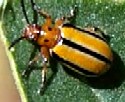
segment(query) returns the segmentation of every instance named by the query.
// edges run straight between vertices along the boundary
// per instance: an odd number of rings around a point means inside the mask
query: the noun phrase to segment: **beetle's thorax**
[[[45,27],[47,28],[43,28],[40,32],[40,34],[37,40],[38,45],[43,46],[45,46],[49,48],[52,48],[60,41],[61,37],[61,32],[59,28],[53,27]]]
[[[37,44],[41,46],[45,46],[49,48],[52,48],[60,41],[61,37],[61,33],[60,28],[56,27],[42,26],[42,27],[38,25],[34,24],[30,25],[29,25],[24,29],[23,36],[28,40],[32,40],[36,42],[37,42]]]

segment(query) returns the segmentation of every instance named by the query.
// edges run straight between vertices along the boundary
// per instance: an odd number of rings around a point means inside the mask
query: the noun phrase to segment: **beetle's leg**
[[[45,18],[46,21],[45,22],[42,26],[42,30],[47,31],[48,31],[48,28],[51,27],[52,23],[52,21],[51,16],[42,10],[37,10],[38,13]]]
[[[45,90],[46,86],[46,79],[47,69],[47,65],[49,57],[49,49],[45,47],[42,47],[41,49],[41,53],[43,58],[43,62],[42,65],[43,63],[42,74],[41,85],[39,91],[38,89],[38,93],[43,94]]]
[[[100,34],[106,39],[107,39],[107,35],[99,28],[97,27],[93,27],[95,32],[96,32]]]
[[[31,61],[29,61],[27,69],[26,69],[22,72],[22,76],[26,78],[28,78],[28,77],[30,73],[34,68],[32,66],[39,58],[40,57],[40,53],[34,57]]]
[[[106,40],[105,41],[109,43],[110,41],[110,36],[105,33],[104,31],[97,27],[94,27],[94,31],[99,34],[103,36],[102,37]]]
[[[60,19],[57,19],[55,23],[56,28],[57,27],[60,26],[67,20],[69,20],[75,17],[77,10],[77,5],[75,5],[73,9],[70,10],[70,14],[66,16],[64,16]]]
[[[48,13],[43,10],[37,9],[37,12],[46,19],[50,19],[51,17]]]
[[[46,60],[45,62],[43,58],[43,64],[42,62],[43,66],[41,73],[42,71],[41,75],[42,73],[42,75],[40,89],[39,88],[38,93],[42,95],[44,93],[46,86],[46,80],[47,68],[47,63]]]
[[[66,16],[64,16],[61,18],[69,20],[73,18],[76,14],[77,10],[77,5],[75,5],[73,9],[70,10],[70,14]]]
[[[46,31],[47,29],[48,31],[48,27],[50,27],[52,23],[52,21],[51,17],[48,13],[43,10],[41,10],[34,2],[33,5],[34,10],[46,19],[45,23],[42,25],[42,29]],[[32,1],[33,0],[31,0],[31,1]]]
[[[91,32],[94,33],[96,32],[97,34],[101,34],[104,38],[105,34],[100,28],[93,26],[89,26],[83,29]]]
[[[110,41],[110,37],[103,32],[105,31],[103,31],[99,28],[97,27],[89,26],[85,28],[84,29],[84,30],[94,33],[98,34],[100,37],[104,38],[105,41],[109,42]]]
[[[30,0],[32,5],[33,10],[38,12],[39,14],[45,18],[49,18],[51,16],[49,14],[40,9],[40,7],[39,7],[35,4],[34,0]]]

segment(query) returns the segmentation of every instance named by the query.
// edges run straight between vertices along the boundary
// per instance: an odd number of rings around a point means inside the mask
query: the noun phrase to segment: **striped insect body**
[[[70,15],[62,17],[62,18],[55,20],[55,24],[54,25],[50,15],[45,12],[42,10],[38,9],[33,0],[31,0],[32,8],[33,6],[33,11],[38,13],[45,18],[45,22],[42,26],[37,24],[37,23],[30,24],[27,16],[26,13],[23,0],[21,0],[21,3],[24,15],[28,24],[29,25],[25,28],[23,33],[21,37],[17,39],[10,45],[9,49],[13,47],[19,41],[24,39],[34,43],[38,46],[39,54],[34,57],[31,61],[29,61],[28,67],[22,74],[23,76],[27,76],[26,75],[30,69],[30,68],[34,62],[36,62],[41,55],[42,57],[42,78],[41,89],[44,90],[46,83],[46,81],[47,65],[51,56],[72,70],[79,73],[80,74],[88,76],[98,76],[102,74],[108,70],[111,64],[113,58],[112,57],[112,53],[110,48],[106,41],[103,33],[95,30],[95,28],[88,28],[82,29],[78,27],[74,26],[70,24],[65,24],[65,21],[70,19],[74,17],[75,15],[76,7],[72,10],[71,11]],[[34,17],[35,19],[35,14]]]

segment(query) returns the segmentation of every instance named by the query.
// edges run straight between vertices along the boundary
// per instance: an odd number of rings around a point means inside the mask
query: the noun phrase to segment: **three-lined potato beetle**
[[[67,20],[74,17],[76,6],[74,10],[71,10],[70,15],[63,17],[59,19],[55,20],[55,24],[52,23],[52,21],[51,16],[42,10],[38,9],[33,0],[31,0],[31,1],[33,8],[34,12],[35,11],[45,18],[45,23],[41,26],[37,24],[30,24],[28,21],[26,13],[24,6],[24,1],[22,0],[21,1],[23,12],[27,21],[28,25],[25,29],[22,36],[18,39],[13,42],[10,46],[10,48],[12,47],[18,42],[23,39],[30,40],[28,41],[35,42],[38,46],[38,48],[40,52],[33,60],[29,62],[29,65],[31,65],[38,59],[39,55],[42,56],[43,65],[42,72],[42,81],[41,88],[44,89],[45,84],[46,80],[47,64],[49,60],[50,56],[51,56],[56,59],[69,68],[74,71],[79,73],[80,74],[88,76],[98,76],[102,74],[108,70],[111,64],[113,58],[112,57],[112,52],[109,46],[106,41],[104,34],[101,32],[96,32],[96,28],[87,28],[83,29],[79,27],[77,27],[65,22]],[[25,75],[29,68],[24,71],[23,75]]]

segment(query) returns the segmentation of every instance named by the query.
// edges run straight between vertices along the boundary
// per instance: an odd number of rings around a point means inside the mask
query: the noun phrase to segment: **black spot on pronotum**
[[[49,42],[49,40],[48,39],[44,39],[44,42]]]

